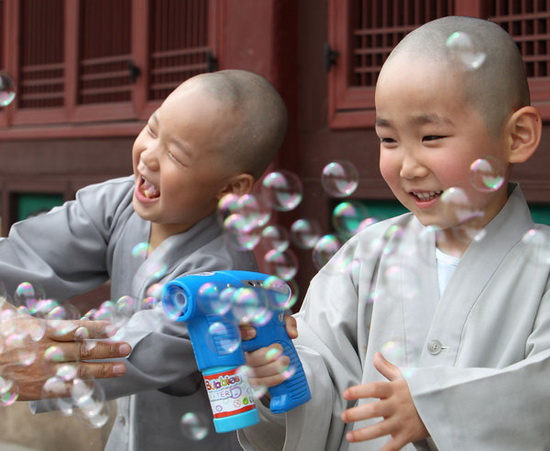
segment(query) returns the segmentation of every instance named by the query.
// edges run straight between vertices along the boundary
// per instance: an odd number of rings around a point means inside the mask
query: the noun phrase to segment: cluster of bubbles
[[[69,304],[62,304],[52,299],[45,298],[43,291],[38,285],[23,281],[16,289],[12,299],[2,286],[0,294],[0,351],[4,357],[0,369],[0,405],[5,406],[11,405],[19,399],[18,368],[35,366],[52,375],[43,385],[40,396],[46,399],[49,406],[65,415],[74,415],[90,427],[99,428],[105,425],[109,418],[109,405],[106,401],[103,389],[92,380],[84,380],[79,377],[74,357],[66,355],[62,347],[53,345],[45,349],[39,344],[46,335],[55,339],[73,335],[76,340],[82,340],[85,346],[95,347],[95,341],[88,340],[89,330],[72,320],[79,318],[77,310]],[[15,303],[19,308],[12,307]]]
[[[297,287],[293,280],[298,271],[298,260],[294,248],[311,251],[313,264],[319,269],[336,253],[346,239],[355,234],[364,220],[368,218],[368,212],[360,202],[352,201],[343,202],[334,209],[333,216],[334,233],[324,234],[317,220],[310,218],[298,218],[288,228],[276,222],[279,215],[296,209],[303,199],[303,184],[296,174],[288,170],[277,170],[266,174],[262,179],[258,193],[241,196],[230,194],[221,199],[218,206],[218,213],[227,241],[238,250],[252,250],[261,245],[264,250],[261,266],[264,271],[291,283],[297,291]],[[338,160],[326,165],[320,174],[322,185],[326,193],[335,198],[343,198],[352,195],[358,186],[358,171],[350,161]]]

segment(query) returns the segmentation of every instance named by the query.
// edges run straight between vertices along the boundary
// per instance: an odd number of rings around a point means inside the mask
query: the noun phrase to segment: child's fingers
[[[392,392],[391,387],[388,382],[375,382],[353,386],[348,388],[344,391],[343,396],[346,400],[356,400],[362,398],[376,398],[383,399],[388,397]]]
[[[402,374],[399,368],[391,363],[379,352],[377,352],[374,357],[374,365],[377,370],[386,378],[391,381],[402,378]]]
[[[389,404],[382,401],[375,401],[368,403],[345,410],[340,417],[346,423],[350,423],[364,420],[372,418],[385,417],[389,416],[392,412]]]
[[[285,325],[287,333],[291,339],[294,339],[298,337],[298,332],[296,319],[292,316],[289,315],[285,317]]]
[[[247,361],[247,365],[253,368],[265,365],[269,363],[274,362],[280,357],[283,352],[282,346],[279,344],[272,344],[274,345],[257,349],[257,350],[245,353]]]
[[[243,340],[250,340],[255,338],[257,333],[255,328],[249,324],[243,324],[239,326],[242,341]]]

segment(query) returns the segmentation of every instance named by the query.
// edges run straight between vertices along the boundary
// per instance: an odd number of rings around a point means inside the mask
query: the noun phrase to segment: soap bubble
[[[313,249],[312,254],[313,261],[317,269],[321,269],[336,253],[341,247],[342,243],[336,235],[331,234],[327,234],[320,238]]]
[[[271,172],[263,178],[261,186],[261,192],[264,197],[272,208],[279,211],[290,211],[297,207],[301,201],[303,196],[303,191],[302,182],[295,173],[285,170]]]
[[[460,31],[456,31],[449,36],[446,42],[447,49],[452,60],[458,63],[466,70],[474,70],[479,68],[484,62],[487,55],[478,48],[478,44],[483,40],[473,38],[469,34]]]
[[[263,325],[271,318],[272,312],[269,308],[268,299],[263,290],[259,290],[251,287],[242,287],[234,290],[231,300],[233,313],[240,323],[249,323],[259,325]]]
[[[246,365],[242,365],[237,369],[236,374],[240,376],[243,380],[247,381],[254,376],[254,370],[250,367]],[[252,394],[254,398],[259,399],[265,395],[268,390],[268,386],[262,385],[250,384],[250,389],[252,390]]]
[[[322,185],[325,191],[330,195],[337,197],[345,197],[351,195],[356,189],[358,185],[358,173],[356,168],[351,162],[343,160],[337,160],[326,165],[323,169],[321,179]]]
[[[265,271],[268,274],[274,275],[284,280],[290,280],[295,276],[298,270],[298,260],[296,254],[290,249],[281,252],[274,250],[268,251],[264,256],[264,264],[266,268]]]
[[[270,220],[271,213],[263,198],[252,194],[238,195],[233,193],[229,193],[221,198],[219,202],[217,211],[218,219],[222,225],[226,225],[228,219],[234,216],[230,221],[241,233],[248,233],[255,229],[262,227]]]
[[[261,234],[265,244],[269,249],[273,249],[277,251],[282,252],[286,250],[289,246],[289,234],[287,230],[283,226],[279,225],[267,225],[263,230]]]
[[[504,182],[506,169],[502,162],[496,158],[491,156],[489,156],[483,159],[478,159],[474,161],[470,167],[470,174],[472,185],[478,190],[484,192],[494,192],[501,188]]]
[[[261,237],[261,229],[269,220],[271,214],[262,198],[249,194],[241,196],[231,193],[221,198],[218,204],[218,218],[223,227],[225,238],[230,245],[238,250],[253,250],[259,242]]]
[[[321,228],[316,220],[302,219],[297,219],[291,226],[291,240],[296,246],[302,249],[312,249],[320,238],[321,234]]]
[[[15,291],[14,298],[16,305],[20,305],[26,307],[31,315],[37,312],[38,305],[39,301],[45,298],[44,291],[40,285],[29,282],[23,282],[17,286]]]
[[[364,204],[358,201],[346,201],[338,204],[334,209],[332,215],[332,222],[335,229],[339,234],[343,235],[343,237],[348,238],[357,233],[364,220],[368,218],[368,211]]]
[[[16,95],[16,91],[15,84],[13,80],[9,74],[3,71],[0,71],[0,107],[5,107],[9,105],[15,99]]]
[[[410,376],[413,367],[417,367],[420,356],[420,351],[419,347],[408,341],[400,339],[392,339],[382,345],[380,351],[386,360],[399,367],[407,367],[407,372],[404,376]]]
[[[229,300],[221,296],[220,291],[215,283],[207,282],[200,287],[197,294],[197,304],[204,313],[208,315],[223,315],[231,308],[231,304]]]
[[[550,237],[548,232],[543,227],[536,225],[525,233],[522,238],[522,242],[527,246],[527,257],[535,264],[550,264]]]
[[[199,441],[205,439],[209,432],[209,422],[202,414],[198,414],[193,412],[189,412],[184,414],[181,418],[181,426],[182,432],[184,436],[194,441]]]
[[[225,355],[233,353],[239,346],[241,341],[239,331],[236,325],[227,325],[221,322],[213,322],[208,329],[208,342],[212,350],[219,355]]]
[[[484,213],[480,210],[476,210],[472,205],[465,191],[461,188],[455,187],[451,187],[443,192],[440,198],[444,208],[445,219],[452,223],[458,222],[459,224],[473,219],[482,217]]]
[[[270,276],[262,282],[262,287],[266,290],[266,294],[269,300],[269,305],[272,310],[285,310],[291,308],[295,300],[291,288],[287,282],[275,276]]]
[[[146,259],[150,253],[151,251],[151,247],[149,243],[145,242],[141,242],[134,246],[132,250],[132,256],[136,258]]]

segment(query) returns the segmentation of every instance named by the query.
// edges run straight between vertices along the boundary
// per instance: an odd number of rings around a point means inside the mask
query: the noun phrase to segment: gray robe
[[[346,426],[340,419],[341,411],[354,405],[343,400],[342,391],[349,386],[384,379],[372,365],[374,353],[380,351],[400,367],[407,380],[417,409],[431,435],[429,439],[415,444],[418,449],[463,450],[541,450],[550,448],[550,307],[549,278],[550,234],[548,226],[540,226],[539,232],[546,238],[545,248],[535,248],[522,238],[534,225],[520,188],[516,186],[503,209],[486,227],[484,237],[469,246],[440,299],[435,254],[435,238],[411,213],[373,225],[352,238],[312,281],[302,309],[297,315],[299,335],[296,345],[310,384],[313,397],[310,402],[282,416],[276,416],[263,409],[263,423],[238,433],[245,449],[283,449],[301,451],[340,450],[379,450],[389,437],[351,445],[343,437],[348,429],[364,427],[365,423]]]
[[[0,281],[4,282],[8,293],[13,293],[17,285],[24,281],[36,283],[42,286],[47,297],[62,301],[111,281],[111,299],[115,301],[122,296],[130,296],[141,301],[150,285],[167,281],[184,274],[209,270],[232,269],[255,270],[256,266],[252,253],[236,251],[226,245],[215,215],[203,219],[188,231],[166,240],[146,258],[131,255],[135,245],[149,241],[150,223],[141,219],[132,208],[133,177],[126,177],[87,187],[78,192],[75,201],[70,201],[46,214],[15,224],[8,238],[0,239]],[[239,449],[235,434],[216,434],[213,430],[210,405],[197,369],[191,345],[184,325],[168,319],[160,306],[156,310],[140,310],[124,326],[118,337],[130,343],[134,350],[126,360],[128,371],[123,377],[99,381],[109,399],[117,398],[117,417],[106,450],[224,450]],[[208,420],[211,429],[205,440],[195,441],[182,433],[181,416],[189,412],[200,414]]]

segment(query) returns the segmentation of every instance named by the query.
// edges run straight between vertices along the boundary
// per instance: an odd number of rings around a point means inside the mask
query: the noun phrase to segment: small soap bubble
[[[550,237],[548,232],[540,226],[535,226],[526,232],[522,237],[522,241],[527,247],[527,255],[530,261],[536,264],[550,264]]]
[[[312,254],[312,258],[316,268],[319,270],[334,256],[341,247],[342,243],[336,235],[332,234],[327,234],[320,238],[313,249]]]
[[[36,313],[39,301],[45,298],[44,291],[38,284],[34,284],[30,282],[23,282],[17,286],[14,295],[14,300],[17,305],[25,306],[29,310],[30,314]]]
[[[263,325],[266,321],[266,316],[271,314],[269,307],[267,298],[261,289],[245,287],[234,290],[231,300],[232,306],[232,312],[239,322],[244,323],[251,323],[257,325]]]
[[[273,209],[280,211],[290,211],[297,207],[303,198],[303,191],[302,182],[296,174],[287,170],[270,172],[262,179],[261,190],[262,195]]]
[[[198,441],[202,440],[206,438],[209,432],[209,422],[205,419],[203,415],[192,412],[189,412],[184,414],[181,418],[181,424],[182,432],[184,436],[194,441]]]
[[[116,306],[117,314],[124,316],[128,318],[130,317],[139,310],[138,304],[132,296],[126,295],[122,295],[116,302]]]
[[[259,227],[253,228],[250,225],[246,217],[240,214],[235,213],[226,218],[223,225],[224,237],[226,241],[229,245],[237,250],[244,251],[249,251],[254,249],[260,241],[261,237],[261,230]]]
[[[230,354],[237,350],[240,344],[240,336],[236,325],[229,326],[221,322],[213,322],[208,329],[208,342],[212,350],[219,355],[225,355]]]
[[[222,197],[218,203],[217,215],[220,224],[225,226],[229,223],[241,233],[249,233],[254,230],[265,226],[271,217],[271,212],[263,197],[252,194],[239,195],[231,193]],[[230,221],[227,220],[234,216]]]
[[[502,162],[496,158],[488,155],[486,158],[475,160],[470,167],[470,176],[472,184],[477,190],[484,192],[492,192],[496,191],[502,187],[505,179],[505,174],[506,168]]]
[[[151,248],[148,242],[142,242],[135,245],[132,250],[132,256],[136,258],[146,259],[150,253],[151,249]]]
[[[11,389],[12,390],[7,392],[0,395],[0,406],[2,406],[6,407],[14,404],[17,400],[19,396],[19,391],[17,386],[15,386]]]
[[[316,220],[306,219],[301,218],[293,222],[291,226],[291,240],[298,248],[305,249],[313,249],[313,248],[321,236],[321,228]]]
[[[254,370],[247,365],[242,365],[236,370],[236,374],[240,376],[243,380],[247,381],[254,377]],[[252,396],[256,399],[260,398],[266,394],[268,390],[268,387],[264,385],[257,385],[249,384],[250,388],[252,392]]]
[[[78,369],[76,365],[72,364],[63,364],[58,367],[55,375],[61,379],[68,382],[72,381],[77,377],[78,373]]]
[[[61,347],[55,346],[50,346],[50,347],[46,349],[44,353],[44,357],[47,362],[62,362],[66,360],[65,355]]]
[[[470,36],[469,34],[461,31],[456,31],[449,36],[446,42],[446,47],[451,58],[462,66],[466,70],[477,70],[486,61],[486,54],[479,48],[479,44],[484,41]]]
[[[208,315],[224,315],[231,307],[230,301],[226,298],[222,297],[218,288],[215,283],[207,282],[200,287],[197,293],[197,304],[204,313]]]
[[[77,406],[86,401],[92,397],[94,392],[98,386],[92,381],[85,381],[79,378],[73,379],[70,391],[71,397]]]
[[[483,216],[483,212],[474,208],[471,203],[465,191],[461,188],[455,187],[451,187],[443,192],[440,199],[444,208],[444,215],[446,219],[450,224],[457,222],[460,224],[471,220],[475,218],[479,218]]]
[[[151,310],[155,308],[158,304],[162,296],[162,292],[163,284],[161,283],[155,283],[150,286],[146,289],[145,296],[141,303],[141,308],[145,310]]]
[[[351,195],[356,189],[358,185],[358,172],[355,166],[351,162],[344,160],[337,160],[326,165],[323,169],[321,178],[322,186],[327,194],[337,197],[345,197]]]
[[[47,379],[42,388],[42,398],[56,398],[66,396],[70,391],[70,384],[63,378],[56,375],[51,377]]]
[[[88,427],[95,429],[101,428],[107,424],[110,418],[111,411],[109,403],[93,400],[95,399],[90,399],[82,404],[75,412],[77,417]]]
[[[287,282],[275,276],[270,276],[262,282],[262,286],[266,291],[269,302],[270,309],[278,311],[286,310],[291,308],[296,299],[293,295],[291,288]]]
[[[403,365],[406,360],[406,348],[404,342],[401,340],[394,339],[387,342],[383,344],[380,350],[382,354],[387,360],[395,365]]]
[[[290,378],[295,374],[296,370],[296,369],[294,366],[290,365],[279,370],[279,373],[283,376],[285,380]]]
[[[7,73],[3,71],[0,71],[0,107],[5,107],[12,103],[16,96],[16,91],[15,84],[11,76]]]
[[[289,246],[290,242],[289,234],[286,228],[280,225],[274,224],[276,225],[269,225],[264,228],[261,233],[261,236],[265,245],[269,249],[273,249],[277,251],[282,252],[286,250]]]
[[[334,209],[332,215],[332,222],[334,227],[337,232],[347,239],[356,233],[364,220],[368,218],[368,211],[365,205],[358,201],[346,201],[338,204]]]
[[[276,276],[284,280],[291,280],[296,274],[298,270],[298,259],[294,252],[290,249],[281,252],[274,250],[268,251],[264,256],[264,264],[266,268],[265,272]]]

